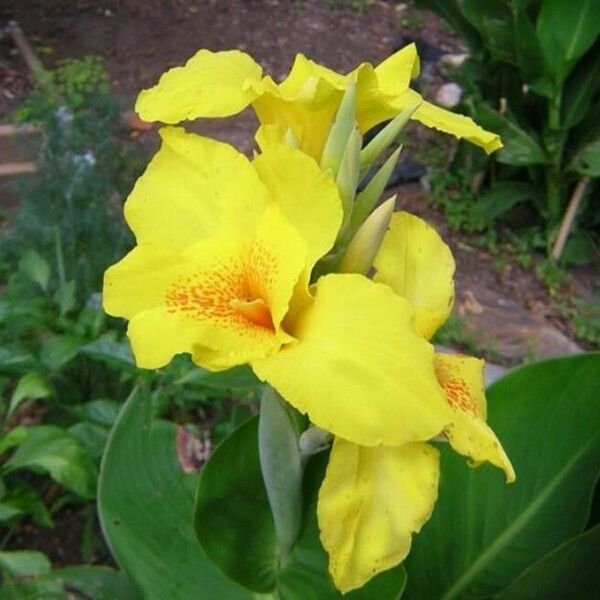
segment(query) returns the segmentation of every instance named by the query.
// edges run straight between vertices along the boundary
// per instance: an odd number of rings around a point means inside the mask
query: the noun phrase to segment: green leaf
[[[580,61],[565,83],[562,104],[562,121],[565,128],[570,129],[582,121],[589,113],[594,98],[600,87],[600,43],[597,43],[594,49],[586,54],[584,58]]]
[[[37,576],[48,573],[51,567],[50,561],[43,553],[35,551],[17,550],[19,551],[0,551],[0,569],[15,577],[33,576]]]
[[[258,447],[258,418],[253,418],[244,424],[218,446],[200,474],[194,511],[196,532],[199,542],[207,556],[229,577],[255,592],[269,592],[274,588],[278,551],[274,523],[261,474]]]
[[[505,2],[498,0],[487,0],[483,3],[479,0],[461,0],[462,13],[482,35],[483,44],[487,47],[493,60],[514,64],[516,61],[514,49],[514,37],[512,27],[512,15]]]
[[[96,479],[96,469],[86,448],[76,439],[59,427],[47,425],[26,428],[26,436],[12,455],[2,468],[5,473],[23,469],[46,472],[54,480],[84,498],[91,498],[95,497]]]
[[[477,123],[487,129],[499,134],[504,145],[494,156],[501,163],[518,166],[525,166],[539,164],[546,164],[548,160],[543,148],[533,134],[529,134],[510,118],[501,114],[483,103],[470,101],[473,116]]]
[[[339,599],[343,596],[334,588],[327,571],[327,556],[319,541],[316,514],[317,493],[324,475],[327,453],[314,456],[307,463],[303,485],[304,505],[302,527],[296,543],[283,563],[279,563],[274,523],[261,473],[258,448],[258,419],[255,417],[240,427],[219,445],[201,472],[196,499],[196,533],[207,555],[229,576],[256,592],[263,593],[273,592],[277,598],[293,599],[316,598],[320,600]],[[345,599],[392,599],[400,597],[405,583],[405,575],[401,566],[376,576],[362,589],[344,596]]]
[[[102,455],[106,445],[109,436],[109,432],[106,428],[87,422],[81,422],[73,425],[68,429],[68,433],[80,442],[86,448],[93,459],[99,459]]]
[[[75,336],[66,334],[64,335],[58,335],[48,338],[42,345],[40,352],[40,359],[44,365],[51,370],[58,370],[75,358],[82,345],[81,340]]]
[[[122,403],[117,402],[113,400],[103,399],[97,399],[74,407],[74,412],[80,419],[105,428],[111,428],[114,424],[122,407]]]
[[[27,250],[19,262],[19,269],[32,281],[38,284],[43,291],[47,291],[50,275],[50,268],[46,260],[38,253],[34,250]]]
[[[544,0],[536,24],[537,35],[548,67],[552,73],[557,85],[561,85],[576,63],[593,44],[600,33],[600,23],[597,0],[578,0],[576,7],[566,0]]]
[[[175,424],[152,419],[150,401],[144,399],[139,391],[135,391],[126,402],[112,431],[102,462],[98,492],[98,508],[103,531],[115,559],[130,576],[146,600],[188,600],[199,596],[222,600],[250,598],[246,592],[225,578],[208,562],[195,538],[193,527],[193,495],[197,480],[197,476],[184,474],[177,460],[175,444]]]
[[[32,518],[34,522],[42,527],[53,527],[53,522],[50,514],[39,494],[34,487],[22,484],[11,486],[10,492],[3,498],[2,503],[9,510],[17,511],[22,515],[26,514]]]
[[[533,364],[514,371],[494,384],[488,391],[489,421],[513,463],[517,476],[517,482],[508,486],[499,470],[487,465],[474,469],[468,467],[465,459],[446,447],[442,448],[440,495],[432,517],[416,537],[406,564],[409,573],[408,586],[409,597],[413,599],[487,597],[504,589],[525,569],[557,545],[581,531],[587,519],[593,490],[597,480],[600,461],[600,376],[600,354],[595,353]]]
[[[600,569],[598,569],[598,559],[600,555],[600,525],[599,525],[569,540],[539,560],[525,571],[507,588],[494,600],[529,600],[533,598],[571,598],[579,600],[596,600],[600,586]]]
[[[493,221],[519,203],[527,200],[534,199],[540,196],[540,190],[535,186],[529,183],[516,181],[505,181],[494,184],[491,188],[480,195],[476,204],[473,210],[473,215],[478,222],[489,226]]]
[[[128,342],[124,340],[116,340],[114,332],[107,332],[96,340],[80,347],[78,351],[82,354],[90,357],[96,360],[115,365],[124,368],[135,368],[135,362]]]
[[[62,582],[64,590],[68,590],[70,594],[75,594],[79,597],[92,600],[142,600],[129,579],[125,574],[110,568],[102,566],[80,565],[53,570],[48,579]]]
[[[26,581],[4,583],[0,594],[0,600],[48,600],[52,599],[63,600],[142,600],[139,594],[133,587],[126,575],[107,567],[99,566],[82,565],[56,569],[49,573],[40,575]]]
[[[0,522],[4,522],[9,520],[16,516],[22,515],[24,511],[20,509],[9,504],[3,503],[5,502],[0,502]]]
[[[185,375],[176,381],[176,385],[195,384],[217,389],[255,388],[263,384],[256,376],[250,367],[244,365],[218,372],[213,372],[197,367],[193,368]]]
[[[571,169],[584,176],[596,177],[600,177],[600,138],[590,141],[578,150],[574,157],[571,165]]]
[[[481,34],[465,17],[461,8],[458,0],[415,0],[416,5],[436,12],[452,26],[467,43],[472,52],[475,53],[482,49],[482,39]]]
[[[38,373],[33,372],[25,375],[18,382],[12,395],[8,412],[6,416],[8,418],[21,403],[25,400],[34,400],[47,398],[53,395],[53,390],[47,379]]]
[[[5,374],[19,374],[32,368],[35,368],[36,362],[35,358],[31,352],[24,348],[14,345],[13,346],[5,345],[0,348],[0,373]]]
[[[72,310],[76,305],[76,283],[73,279],[61,285],[54,295],[54,299],[59,308],[60,315],[63,316]]]

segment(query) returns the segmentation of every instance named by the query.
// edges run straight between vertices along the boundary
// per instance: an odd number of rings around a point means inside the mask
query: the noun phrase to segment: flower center
[[[264,300],[258,298],[253,300],[247,299],[242,300],[238,299],[233,299],[229,301],[229,306],[248,320],[258,326],[274,331],[275,329],[270,311]]]

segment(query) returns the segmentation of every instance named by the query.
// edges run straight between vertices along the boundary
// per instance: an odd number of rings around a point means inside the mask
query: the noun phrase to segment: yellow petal
[[[380,63],[375,69],[380,88],[384,93],[397,95],[403,92],[409,87],[411,79],[418,77],[420,68],[419,58],[417,52],[416,45],[411,43],[393,54]]]
[[[299,149],[318,161],[322,153],[326,138],[343,95],[343,91],[333,87],[320,78],[314,84],[310,83],[311,88],[315,95],[296,99],[288,99],[281,95],[277,87],[273,84],[271,91],[265,93],[253,102],[253,107],[262,125],[273,125],[279,127],[283,132],[290,130],[298,144]]]
[[[485,422],[487,412],[484,388],[484,361],[473,357],[437,353],[435,357],[436,372],[439,381],[446,393],[447,401],[454,414],[452,422],[445,430],[445,434],[453,448],[459,453],[470,457],[476,465],[487,461],[504,470],[508,482],[515,481],[515,474],[511,463],[495,434]]]
[[[310,271],[317,260],[329,251],[335,241],[342,219],[341,201],[333,179],[321,171],[315,161],[302,152],[281,144],[268,143],[263,153],[254,160],[253,165],[263,184],[267,189],[287,220],[293,225],[304,240],[307,247],[307,266]]]
[[[320,489],[317,510],[321,541],[329,556],[329,569],[335,584],[343,593],[362,586],[375,575],[400,563],[409,553],[413,533],[417,533],[430,516],[437,497],[439,473],[439,452],[427,444],[418,442],[396,447],[379,446],[367,448],[336,438],[330,456],[325,478]]]
[[[223,117],[238,113],[251,103],[260,93],[261,67],[248,55],[237,50],[214,52],[204,49],[198,52],[182,67],[176,67],[163,74],[157,85],[141,92],[138,97],[135,109],[144,121],[158,121],[170,124],[200,117]]]
[[[317,87],[320,82],[324,82],[328,83],[330,87],[340,90],[344,90],[347,86],[350,80],[349,76],[340,74],[309,59],[299,52],[296,56],[290,72],[286,77],[279,85],[279,91],[283,98],[290,100],[296,100],[304,98],[315,98]]]
[[[160,131],[163,143],[161,148],[151,161],[146,171],[138,180],[125,205],[125,216],[137,239],[138,244],[155,244],[176,249],[182,249],[210,236],[241,232],[251,234],[257,227],[268,201],[268,193],[247,158],[226,144],[186,132],[180,128],[165,128]]]
[[[374,261],[374,265],[377,271],[375,279],[390,286],[400,295],[408,300],[415,308],[416,328],[420,334],[429,339],[444,322],[451,311],[454,298],[454,286],[453,277],[455,266],[451,251],[436,231],[423,220],[406,212],[398,212],[393,215],[388,232],[385,236],[380,250]]]
[[[136,247],[117,263],[108,268],[104,275],[103,298],[103,307],[108,314],[129,319],[141,311],[164,306],[165,296],[172,283],[178,278],[188,274],[189,267],[183,260],[180,252],[154,245],[149,244]]]
[[[355,274],[334,274],[321,277],[315,286],[315,298],[296,317],[288,331],[296,340],[268,359],[251,363],[258,376],[273,385],[287,401],[303,413],[307,413],[314,424],[348,440],[367,446],[383,443],[394,446],[413,441],[427,440],[438,434],[449,421],[449,411],[435,376],[432,346],[414,331],[413,314],[410,304],[387,287]]]
[[[502,147],[501,139],[497,134],[487,131],[478,125],[469,117],[447,110],[425,101],[416,109],[411,118],[420,122],[426,126],[452,135],[458,138],[463,138],[470,142],[483,148],[488,154]],[[396,99],[395,104],[398,108],[403,108],[410,103],[423,98],[414,90],[410,89]]]

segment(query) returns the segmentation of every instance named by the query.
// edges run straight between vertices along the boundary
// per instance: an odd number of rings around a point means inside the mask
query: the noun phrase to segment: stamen
[[[261,327],[274,331],[275,329],[270,311],[267,305],[261,298],[251,300],[245,300],[233,299],[229,301],[229,306],[238,312],[251,322]]]

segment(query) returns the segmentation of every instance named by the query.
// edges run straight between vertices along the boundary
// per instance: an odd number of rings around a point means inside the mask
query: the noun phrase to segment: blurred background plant
[[[11,220],[11,229],[4,237],[0,250],[3,273],[10,272],[25,249],[34,249],[46,259],[52,273],[50,285],[64,281],[77,282],[74,293],[80,301],[99,289],[104,268],[119,256],[133,240],[119,215],[122,200],[142,170],[143,154],[138,148],[123,143],[120,137],[120,109],[109,89],[107,74],[99,57],[85,57],[81,59],[64,61],[55,71],[43,71],[38,77],[39,82],[35,90],[15,109],[14,118],[17,123],[34,125],[39,128],[42,144],[37,174],[20,179],[15,186],[15,191],[20,200],[16,213]]]
[[[532,249],[543,247],[551,258],[566,264],[585,264],[599,257],[600,214],[593,200],[599,189],[600,162],[600,20],[597,16],[597,4],[592,0],[581,0],[575,9],[570,0],[510,1],[492,0],[484,3],[473,0],[415,0],[418,6],[432,10],[447,21],[462,38],[469,51],[469,57],[451,76],[463,86],[463,108],[483,126],[500,134],[504,143],[503,149],[488,158],[462,143],[454,159],[450,175],[445,175],[437,187],[460,191],[463,200],[450,216],[456,224],[470,230],[488,230],[499,223],[529,231]]]
[[[0,425],[0,570],[6,574],[48,574],[50,563],[37,553],[10,553],[25,525],[43,529],[51,528],[68,509],[82,522],[79,547],[73,549],[75,562],[94,562],[109,556],[97,528],[95,499],[100,458],[121,405],[135,386],[152,407],[153,416],[187,424],[198,448],[218,442],[254,411],[254,378],[243,369],[219,378],[193,367],[185,356],[156,372],[137,370],[121,323],[104,315],[99,292],[104,270],[134,243],[122,219],[122,202],[142,168],[146,155],[139,145],[130,144],[121,123],[120,108],[109,87],[107,75],[99,58],[86,57],[63,62],[56,70],[43,72],[34,91],[18,106],[12,117],[19,123],[36,125],[41,141],[37,172],[19,180],[14,187],[19,200],[0,243]],[[79,571],[65,574],[76,579],[87,574]]]

